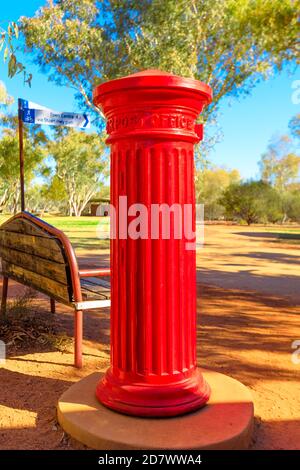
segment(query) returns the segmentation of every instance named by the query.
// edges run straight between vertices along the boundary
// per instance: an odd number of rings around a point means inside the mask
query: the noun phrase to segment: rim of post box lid
[[[207,106],[212,100],[212,90],[210,86],[202,82],[195,79],[178,76],[167,72],[153,69],[151,69],[140,72],[131,75],[108,81],[97,86],[93,92],[93,101],[95,105],[99,105],[100,98],[105,94],[117,91],[135,88],[172,88],[185,89],[192,92],[199,92],[205,100]]]

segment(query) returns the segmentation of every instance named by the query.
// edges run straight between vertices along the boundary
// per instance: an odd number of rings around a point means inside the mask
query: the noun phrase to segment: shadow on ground
[[[290,233],[286,232],[267,232],[269,231],[263,232],[254,232],[249,231],[245,232],[234,232],[234,235],[247,236],[247,237],[262,238],[278,240],[282,239],[283,240],[300,240],[300,234],[291,232]]]
[[[274,275],[270,269],[268,274],[264,271],[259,273],[257,266],[249,267],[249,262],[245,266],[242,262],[239,264],[234,263],[233,267],[241,267],[235,271],[227,271],[226,267],[231,266],[224,261],[224,269],[222,269],[222,263],[220,263],[220,269],[215,269],[197,268],[197,281],[209,285],[213,285],[220,286],[221,292],[225,289],[231,290],[237,287],[242,292],[249,291],[255,303],[255,297],[260,296],[260,292],[270,297],[274,296],[274,293],[278,293],[278,299],[285,296],[290,297],[289,301],[291,305],[297,305],[300,301],[300,279],[298,275],[294,274],[287,274],[287,270],[284,275]],[[238,256],[251,258],[252,254],[242,254]]]
[[[256,414],[256,423],[254,435],[253,448],[275,449],[282,448],[299,448],[299,370],[291,361],[291,342],[300,337],[299,309],[296,302],[288,298],[280,297],[280,276],[278,276],[278,295],[272,295],[235,288],[226,289],[204,284],[198,285],[197,299],[198,317],[197,353],[199,365],[227,374],[239,380],[251,389],[254,399]],[[0,369],[0,381],[3,385],[0,390],[1,433],[0,448],[77,448],[78,444],[72,441],[68,441],[56,423],[56,403],[62,392],[75,380],[92,372],[102,356],[102,366],[104,371],[109,363],[109,310],[100,313],[91,311],[85,314],[84,327],[84,355],[85,367],[79,374],[71,365],[72,358],[71,354],[49,355],[36,351],[34,355],[24,357],[28,352],[20,351],[15,359],[12,356],[7,368]],[[56,315],[60,330],[71,336],[73,332],[73,314],[71,310],[60,305]],[[230,279],[234,287],[235,273],[222,272],[218,273],[202,270],[200,274],[201,280],[208,284],[217,275]],[[81,260],[81,266],[89,266],[89,256]],[[106,266],[107,259],[103,257],[100,264]],[[249,284],[251,273],[247,272],[245,276]],[[46,305],[44,297],[39,307]]]
[[[296,378],[295,369],[291,361],[292,343],[296,336],[300,336],[299,308],[295,307],[293,311],[288,300],[276,297],[265,296],[257,293],[234,290],[229,291],[210,286],[198,286],[198,336],[197,349],[200,362],[204,367],[212,367],[221,372],[227,370],[229,374],[251,386],[255,385],[262,377],[282,381],[292,380]],[[275,363],[275,354],[277,358]]]

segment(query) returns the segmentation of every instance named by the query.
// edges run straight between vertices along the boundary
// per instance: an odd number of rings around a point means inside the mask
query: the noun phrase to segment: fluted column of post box
[[[202,128],[196,122],[196,118],[211,98],[211,91],[208,86],[198,81],[151,70],[101,84],[94,90],[94,103],[101,108],[107,119],[108,144],[111,148],[111,219],[112,228],[111,251],[112,292],[111,321],[111,366],[97,388],[97,397],[104,405],[123,413],[141,416],[174,416],[194,410],[204,405],[209,397],[210,389],[197,368],[196,359],[196,284],[194,146],[202,137]]]

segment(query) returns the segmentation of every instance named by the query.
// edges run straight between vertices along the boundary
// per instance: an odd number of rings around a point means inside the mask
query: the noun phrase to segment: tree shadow
[[[246,231],[244,232],[235,232],[232,234],[237,235],[259,238],[265,238],[278,240],[282,239],[291,240],[300,240],[300,234],[291,232],[290,233],[286,232],[256,232]]]
[[[207,285],[218,286],[222,286],[221,289],[235,289],[237,286],[239,290],[252,291],[256,291],[256,293],[252,293],[253,297],[262,293],[272,295],[276,292],[280,297],[289,296],[291,305],[296,304],[300,302],[299,275],[286,274],[283,276],[275,275],[259,274],[255,271],[256,267],[252,269],[242,269],[237,272],[234,272],[222,270],[201,268],[197,267],[197,281]]]
[[[198,286],[198,311],[197,348],[199,363],[205,367],[210,367],[221,372],[225,372],[252,387],[262,379],[284,381],[295,380],[296,372],[291,360],[291,346],[293,341],[300,336],[299,308],[292,308],[288,300],[240,290],[227,290],[210,286]],[[281,322],[284,315],[284,323]]]
[[[45,322],[49,322],[49,326],[51,326],[51,333],[49,339],[45,344],[41,343],[33,338],[25,342],[21,341],[7,347],[7,357],[15,360],[19,357],[29,354],[35,354],[53,352],[61,352],[63,357],[64,354],[73,355],[74,341],[74,310],[62,304],[56,303],[56,314],[53,315],[49,310],[49,300],[46,296],[39,294],[30,307],[30,317],[36,316]],[[87,356],[94,356],[90,350],[91,348],[99,350],[99,355],[94,357],[101,358],[101,354],[107,356],[110,351],[110,309],[108,308],[97,310],[85,310],[83,316],[83,354]],[[28,318],[26,312],[23,318],[21,313],[18,323],[22,331],[26,332],[28,323]],[[66,365],[73,368],[73,359],[68,365],[63,360],[57,365]],[[11,301],[15,290],[12,285],[9,301]],[[52,332],[54,328],[55,332],[54,337]],[[59,343],[62,338],[62,344]],[[18,293],[20,290],[18,285]]]
[[[270,252],[272,253],[262,252],[252,252],[250,253],[237,253],[233,254],[233,256],[242,257],[246,257],[256,259],[266,260],[268,261],[281,263],[288,264],[295,264],[300,266],[300,256],[284,253],[278,253]]]
[[[235,273],[215,270],[200,269],[197,275],[202,284],[197,286],[197,307],[199,315],[197,330],[197,353],[199,365],[227,374],[241,381],[255,392],[259,389],[262,394],[267,394],[264,388],[260,389],[260,383],[273,382],[289,383],[296,380],[297,371],[291,361],[291,342],[300,337],[299,305],[297,301],[300,297],[298,276],[261,276],[250,270]],[[11,429],[5,429],[0,446],[8,445],[12,448],[62,448],[56,434],[46,443],[36,435],[50,432],[47,419],[51,424],[55,415],[55,404],[60,394],[70,385],[70,381],[38,377],[0,369],[0,382],[6,386],[0,388],[0,403],[4,406],[37,413],[37,428],[28,431],[25,447],[22,441],[24,434],[11,423]],[[109,352],[109,310],[104,308],[101,312],[87,311],[84,315],[84,339],[100,345],[101,351]],[[259,423],[255,435],[254,448],[269,448],[273,440],[268,438],[268,434],[274,436],[274,448],[278,448],[280,433],[295,432],[299,429],[299,420],[282,420]],[[63,305],[56,315],[62,331],[73,337],[73,311]],[[80,267],[108,267],[109,254],[105,254],[96,259],[87,255],[80,258]],[[15,394],[9,395],[9,390],[16,389],[21,393],[16,402]],[[26,379],[33,381],[34,394],[28,386]],[[269,287],[278,291],[278,295],[267,293]],[[295,437],[284,445],[296,445]],[[269,398],[271,407],[276,402],[273,396]],[[281,297],[288,292],[292,298]],[[224,287],[215,287],[216,283]],[[47,373],[46,367],[42,372]],[[12,447],[14,441],[18,443]]]
[[[246,237],[255,238],[268,238],[272,239],[273,238],[277,238],[279,234],[278,232],[259,232],[245,231],[243,232],[233,232],[233,235],[238,235]]]

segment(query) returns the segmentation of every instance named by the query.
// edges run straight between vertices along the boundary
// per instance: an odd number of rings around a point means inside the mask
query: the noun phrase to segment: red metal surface
[[[98,269],[88,269],[80,270],[79,273],[80,277],[93,277],[110,276],[111,272],[110,268],[100,268]]]
[[[8,279],[5,275],[3,278],[2,292],[1,303],[1,307],[0,312],[3,317],[6,315],[7,296],[8,292]]]
[[[104,405],[123,413],[141,416],[174,416],[194,410],[204,405],[209,398],[210,390],[196,366],[196,253],[186,249],[186,238],[176,239],[171,229],[171,239],[163,239],[160,226],[158,239],[123,239],[118,232],[116,238],[111,241],[111,284],[112,288],[111,327],[111,366],[96,390],[97,397]],[[107,119],[108,142],[111,146],[111,202],[116,209],[116,221],[119,216],[119,196],[127,196],[127,204],[142,203],[149,209],[152,204],[191,204],[195,215],[194,169],[193,146],[201,138],[201,128],[196,127],[196,118],[211,98],[211,88],[197,81],[152,70],[102,84],[94,90],[94,103],[101,108]],[[151,218],[149,210],[148,223],[151,228]],[[127,217],[127,224],[133,218]]]
[[[75,340],[74,345],[74,363],[75,367],[80,368],[82,368],[83,364],[82,353],[82,349],[83,327],[83,311],[81,310],[75,310],[74,315],[75,315],[74,322],[74,336]]]
[[[51,313],[55,314],[56,312],[56,306],[55,299],[51,298],[50,299],[50,307]]]

